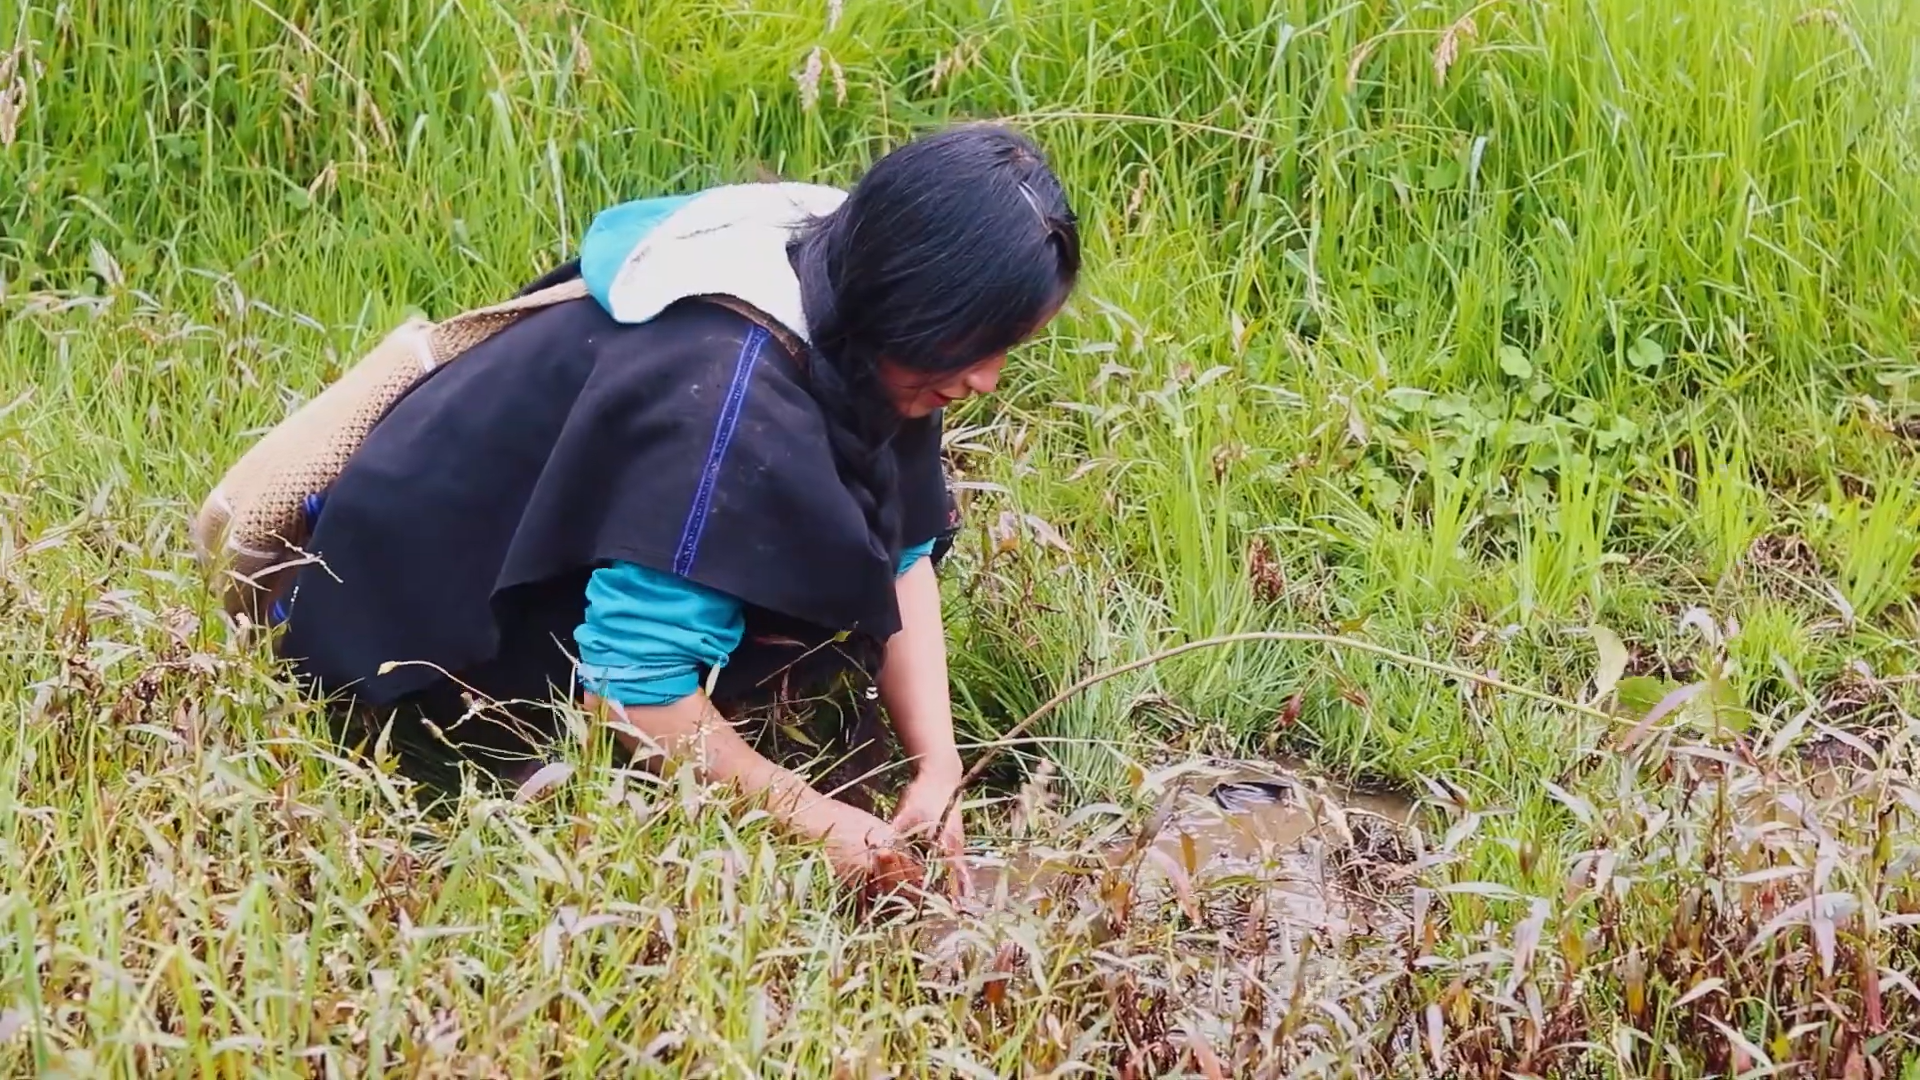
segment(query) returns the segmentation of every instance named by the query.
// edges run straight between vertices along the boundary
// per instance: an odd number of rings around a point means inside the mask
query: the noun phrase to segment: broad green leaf
[[[1443,162],[1426,168],[1424,176],[1424,187],[1430,191],[1447,191],[1458,187],[1463,173],[1457,163]]]
[[[1405,412],[1420,412],[1432,394],[1427,391],[1409,387],[1395,387],[1386,391],[1383,395],[1390,404]]]
[[[1506,374],[1518,379],[1529,379],[1533,373],[1533,367],[1525,352],[1516,346],[1509,345],[1501,347],[1498,354],[1500,367]]]
[[[1648,337],[1641,337],[1629,347],[1626,354],[1629,363],[1635,368],[1645,370],[1659,366],[1666,358],[1665,350],[1658,342]]]
[[[1595,443],[1602,449],[1609,449],[1619,444],[1633,441],[1639,434],[1639,426],[1626,417],[1615,417],[1610,426],[1593,432]]]
[[[1620,679],[1615,688],[1617,693],[1616,710],[1627,716],[1637,718],[1643,716],[1662,700],[1677,685],[1652,676],[1635,676]]]

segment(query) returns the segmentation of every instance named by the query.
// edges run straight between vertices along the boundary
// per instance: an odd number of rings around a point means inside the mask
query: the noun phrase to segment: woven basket
[[[588,295],[584,282],[576,279],[497,305],[468,311],[437,323],[417,317],[400,325],[340,378],[264,435],[232,466],[202,504],[192,524],[193,539],[202,562],[217,573],[224,606],[229,614],[264,626],[274,604],[291,585],[296,568],[312,561],[302,549],[308,538],[307,501],[327,490],[388,408],[425,375],[535,311]]]

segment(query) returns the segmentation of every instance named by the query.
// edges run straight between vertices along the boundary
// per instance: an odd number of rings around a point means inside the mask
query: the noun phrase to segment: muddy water
[[[1010,846],[1000,855],[975,857],[971,864],[972,894],[958,908],[970,914],[1039,909],[1068,898],[1077,889],[1109,887],[1116,878],[1124,878],[1135,895],[1198,890],[1224,881],[1259,889],[1267,917],[1304,929],[1339,935],[1378,927],[1383,914],[1373,899],[1355,891],[1333,863],[1350,866],[1355,855],[1388,866],[1405,860],[1405,828],[1413,811],[1410,803],[1391,797],[1353,792],[1319,780],[1293,762],[1188,765],[1163,778],[1169,788],[1156,810],[1134,828],[1115,828],[1112,838],[1072,848],[1050,847],[1043,841]]]
[[[1151,989],[1169,1014],[1134,1026],[1176,1023],[1217,1047],[1231,1046],[1245,1031],[1272,1031],[1303,991],[1344,986],[1346,1012],[1377,1013],[1379,980],[1405,965],[1401,949],[1410,925],[1411,804],[1341,789],[1292,764],[1232,763],[1183,766],[1155,775],[1148,789],[1166,794],[1143,822],[1113,806],[1038,813],[1024,840],[999,842],[996,855],[974,860],[972,895],[955,901],[934,900],[906,925],[903,945],[928,960],[935,979],[949,983],[995,970],[1014,980],[1043,952],[1056,960],[1072,951],[1126,988],[1116,1004]]]

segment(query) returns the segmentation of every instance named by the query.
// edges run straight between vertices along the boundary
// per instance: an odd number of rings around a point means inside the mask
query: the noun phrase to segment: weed
[[[1067,1075],[1915,1075],[1915,587],[1912,343],[1920,309],[1920,6],[1889,0],[1795,8],[1763,0],[1429,5],[1049,0],[1021,5],[539,4],[25,3],[0,15],[0,657],[0,1071],[49,1075],[748,1075]],[[185,515],[235,453],[414,307],[438,314],[500,298],[572,253],[593,211],[617,200],[769,175],[835,182],[924,125],[971,117],[1011,118],[1044,142],[1083,215],[1088,277],[1063,319],[1010,363],[1004,391],[949,418],[971,532],[947,573],[956,708],[974,757],[996,745],[970,824],[984,853],[1053,850],[1074,868],[1048,895],[892,922],[857,919],[819,859],[722,794],[586,757],[529,805],[474,793],[429,815],[380,762],[345,759],[254,646],[231,639],[192,560]],[[1300,754],[1334,777],[1424,794],[1413,828],[1382,833],[1364,816],[1233,866],[1107,857],[1174,789],[1168,773],[1203,755]],[[1376,651],[1331,651],[1293,639],[1193,650],[1088,686],[1006,744],[1006,731],[1073,683],[1207,637],[1270,633],[1357,639]],[[1344,903],[1351,920],[1291,904],[1303,880]],[[910,942],[941,918],[960,930],[947,953]]]

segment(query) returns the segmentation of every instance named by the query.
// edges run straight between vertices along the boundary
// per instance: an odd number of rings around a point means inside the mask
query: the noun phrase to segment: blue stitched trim
[[[300,507],[306,531],[310,536],[317,528],[318,520],[326,499],[325,492],[313,492],[303,497]],[[286,623],[290,614],[290,603],[293,597],[289,595],[275,600],[268,609],[267,616],[269,624],[276,626]]]
[[[763,328],[755,326],[744,341],[730,386],[723,404],[693,503],[685,523],[673,565],[673,573],[685,577],[690,571],[710,510],[713,491],[726,450],[734,433],[750,381],[751,373],[767,335]]]

